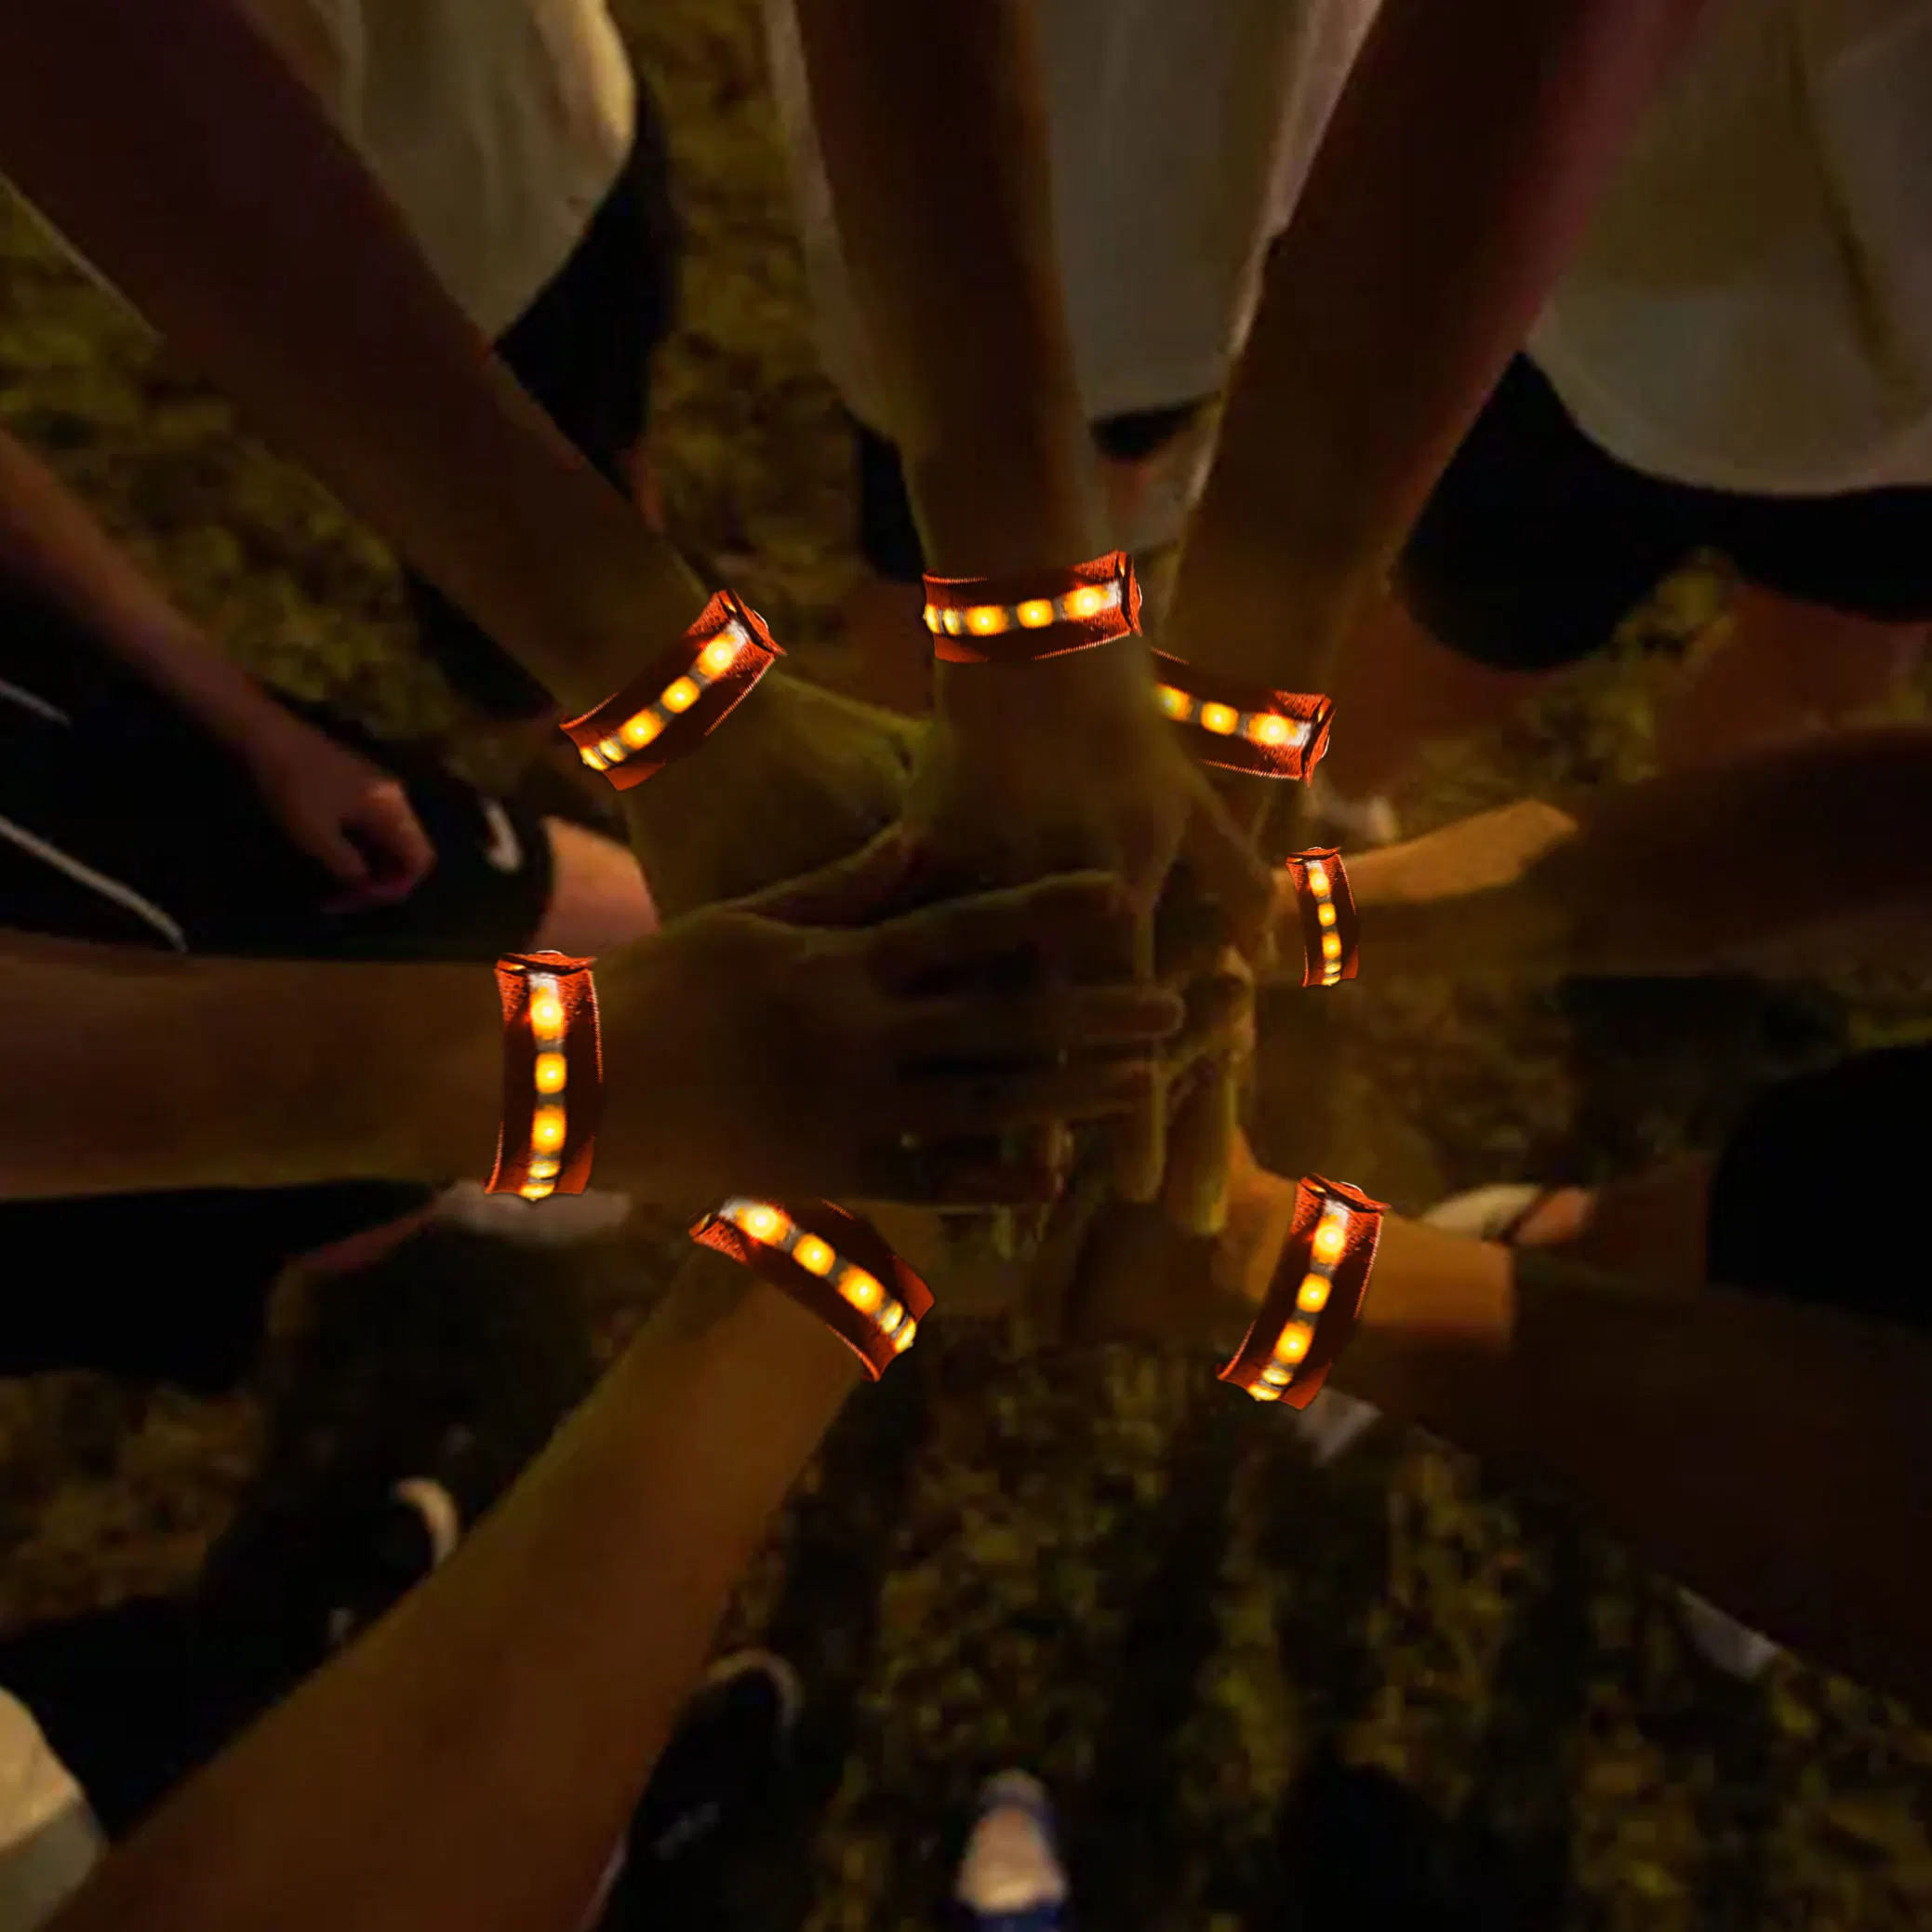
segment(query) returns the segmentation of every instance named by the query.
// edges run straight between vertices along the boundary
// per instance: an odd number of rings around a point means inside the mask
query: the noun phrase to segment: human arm
[[[970,577],[1063,567],[1103,551],[1090,442],[1078,391],[1054,243],[1042,60],[1028,0],[950,0],[911,10],[886,0],[797,0],[815,119],[858,307],[880,368],[932,573]],[[1145,646],[1133,637],[1038,664],[937,666],[936,725],[912,808],[969,875],[1018,878],[1054,861],[1104,864],[1120,873],[1149,909],[1181,850],[1238,913],[1259,911],[1245,844],[1158,717]]]
[[[1045,1120],[1108,1118],[1144,1102],[1152,1059],[1184,1019],[1174,996],[1120,982],[1067,989],[1066,958],[1088,955],[1126,921],[1117,888],[1102,875],[1073,876],[887,916],[907,873],[910,847],[889,837],[854,859],[753,899],[691,915],[596,964],[605,1099],[595,1154],[599,1183],[692,1206],[725,1190],[984,1206],[1036,1200],[1052,1179],[1029,1160],[958,1150]],[[502,1101],[502,1020],[493,975],[486,966],[329,965],[185,959],[6,934],[0,941],[0,1072],[9,1091],[35,1097],[0,1124],[0,1193],[22,1195],[302,1181],[359,1175],[430,1180],[487,1171]],[[969,983],[998,963],[1004,978],[992,989]]]
[[[1365,594],[1379,587],[1428,494],[1556,281],[1642,108],[1707,0],[1487,0],[1446,8],[1431,0],[1385,0],[1361,51],[1287,229],[1269,260],[1259,308],[1229,396],[1216,461],[1183,549],[1167,633],[1176,654],[1279,689],[1329,689],[1334,654]]]
[[[1904,726],[1861,729],[1588,795],[1564,807],[1528,800],[1459,821],[1412,841],[1348,859],[1348,878],[1360,913],[1363,971],[1380,978],[1493,973],[1541,979],[1570,974],[1683,973],[1739,966],[1802,969],[1861,960],[1898,966],[1932,956],[1932,907],[1923,855],[1932,846],[1932,727]],[[1281,935],[1290,970],[1299,958],[1299,938],[1291,928]]]
[[[1390,1216],[1386,1217],[1360,1325],[1330,1375],[1334,1385],[1491,1462],[1504,1478],[1552,1493],[1654,1566],[1791,1646],[1932,1709],[1924,1600],[1899,1586],[1899,1552],[1932,1532],[1932,1472],[1917,1446],[1932,1389],[1932,1339],[1845,1312],[1718,1288],[1679,1289],[1623,1281]],[[1293,1183],[1269,1176],[1270,1187],[1245,1190],[1233,1241],[1188,1243],[1150,1215],[1107,1231],[1112,1283],[1090,1258],[1087,1313],[1100,1333],[1165,1337],[1232,1357],[1268,1285],[1293,1203]]]
[[[821,1325],[738,1266],[700,1251],[636,1342],[505,1499],[421,1587],[175,1796],[102,1865],[56,1922],[60,1932],[167,1932],[215,1924],[274,1925],[286,1930],[566,1927],[580,1921],[704,1659],[727,1593],[765,1533],[768,1520],[859,1377],[855,1358]]]
[[[567,706],[597,703],[683,631],[704,603],[705,590],[522,393],[433,275],[393,208],[311,91],[229,0],[182,0],[165,8],[126,8],[110,0],[28,0],[0,10],[0,167],[162,331],[451,595]]]
[[[42,596],[137,673],[159,688],[246,766],[269,809],[300,846],[330,869],[365,905],[406,897],[433,863],[434,852],[398,780],[292,713],[212,643],[99,525],[89,511],[30,451],[0,429],[0,576]]]

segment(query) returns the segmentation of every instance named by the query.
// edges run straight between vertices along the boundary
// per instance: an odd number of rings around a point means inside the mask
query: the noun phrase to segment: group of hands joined
[[[732,1193],[946,1210],[1042,1209],[1099,1199],[1145,1235],[1208,1237],[1219,1230],[1236,1147],[1232,1099],[1253,1044],[1253,975],[1269,962],[1276,880],[1255,848],[1255,798],[1217,789],[1156,713],[1139,666],[1115,667],[1064,702],[1034,703],[1055,666],[979,671],[966,700],[920,724],[780,674],[689,763],[628,795],[633,837],[666,923],[659,935],[597,961],[606,1100],[598,1139],[598,1181],[684,1207]],[[328,760],[305,787],[300,759],[275,760],[281,784],[307,800],[290,824],[320,856],[332,839],[349,905],[406,895],[428,862],[394,780],[325,740]]]

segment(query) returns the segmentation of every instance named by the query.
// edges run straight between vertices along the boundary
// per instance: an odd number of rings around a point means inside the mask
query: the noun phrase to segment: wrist
[[[365,1153],[381,1174],[424,1182],[488,1178],[499,1135],[503,1101],[502,1007],[492,969],[480,965],[407,969],[417,983],[389,1004],[385,1019],[367,1032],[355,1049],[372,1064],[394,1068],[388,1105],[380,1118],[368,1124]]]

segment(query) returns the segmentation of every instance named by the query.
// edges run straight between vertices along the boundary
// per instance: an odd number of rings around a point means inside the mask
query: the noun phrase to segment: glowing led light
[[[929,604],[924,607],[923,617],[925,624],[929,631],[937,632],[940,627],[940,612],[937,606]]]
[[[539,993],[530,1003],[529,1016],[533,1028],[540,1032],[553,1033],[561,1029],[564,1018],[562,1005],[553,993]]]
[[[878,1311],[885,1299],[884,1288],[872,1275],[855,1267],[849,1268],[837,1284],[839,1293],[859,1312],[870,1315]]]
[[[1254,1400],[1260,1403],[1272,1403],[1279,1400],[1280,1389],[1263,1380],[1258,1380],[1249,1387],[1247,1392]]]
[[[956,635],[961,628],[960,613],[957,609],[948,608],[942,614],[943,626],[948,633]]]
[[[1266,746],[1279,746],[1288,742],[1293,736],[1293,729],[1287,720],[1273,714],[1262,714],[1255,717],[1250,724],[1248,735],[1254,742]]]
[[[1278,1363],[1272,1362],[1261,1370],[1260,1380],[1277,1389],[1286,1386],[1291,1379],[1290,1371]]]
[[[620,727],[620,735],[625,744],[633,748],[642,748],[655,739],[663,728],[655,713],[646,712],[634,715]]]
[[[833,1267],[835,1259],[833,1249],[822,1240],[811,1234],[800,1235],[792,1251],[793,1259],[809,1272],[821,1276],[827,1274]]]
[[[530,1180],[518,1191],[525,1200],[535,1201],[549,1197],[555,1191],[548,1181]]]
[[[1318,861],[1312,861],[1306,867],[1306,876],[1309,888],[1318,894],[1326,893],[1329,884],[1325,867]]]
[[[1329,1283],[1319,1274],[1310,1273],[1304,1277],[1298,1293],[1297,1305],[1303,1312],[1317,1313],[1326,1305],[1329,1293]]]
[[[531,1180],[544,1180],[555,1179],[560,1170],[560,1164],[553,1159],[534,1159],[528,1163],[527,1171]]]
[[[762,1204],[747,1204],[737,1210],[734,1218],[742,1231],[753,1238],[772,1245],[781,1238],[787,1224],[785,1217],[775,1208]]]
[[[739,651],[739,641],[735,635],[727,632],[712,640],[705,647],[699,659],[699,667],[708,674],[714,677],[728,670],[738,658]]]
[[[562,1110],[557,1108],[539,1109],[534,1118],[531,1136],[533,1146],[543,1152],[553,1152],[561,1147],[566,1137],[566,1116]]]
[[[1331,1263],[1341,1256],[1346,1241],[1346,1219],[1340,1216],[1331,1215],[1321,1221],[1315,1232],[1312,1245],[1314,1255],[1321,1260]]]
[[[1325,932],[1322,937],[1322,948],[1325,958],[1332,961],[1339,959],[1341,952],[1341,943],[1339,934],[1332,932]]]
[[[902,1353],[912,1347],[917,1332],[917,1323],[908,1318],[893,1337],[895,1353]]]
[[[1325,927],[1333,926],[1337,921],[1337,912],[1332,902],[1325,900],[1317,908],[1316,913],[1318,924]]]
[[[1306,1354],[1310,1339],[1310,1332],[1304,1326],[1295,1325],[1286,1329],[1274,1346],[1274,1355],[1278,1361],[1291,1365],[1299,1362]]]
[[[1169,718],[1178,721],[1185,721],[1191,709],[1191,700],[1188,694],[1173,686],[1163,686],[1157,688],[1157,699],[1162,709]]]
[[[688,709],[696,702],[700,693],[698,685],[688,677],[681,677],[673,682],[664,692],[660,700],[664,708],[675,713],[681,713]]]
[[[876,1316],[877,1326],[888,1336],[893,1334],[906,1318],[906,1311],[898,1301],[884,1298],[882,1289],[882,1305]]]
[[[545,1053],[538,1056],[535,1071],[536,1085],[539,1091],[545,1094],[553,1094],[562,1090],[566,1085],[567,1074],[566,1056],[558,1053]]]
[[[1202,707],[1199,722],[1204,728],[1217,735],[1232,735],[1237,728],[1240,714],[1232,707],[1217,703],[1205,703]]]
[[[997,634],[1006,630],[1008,621],[1006,612],[997,606],[976,606],[968,612],[966,620],[969,629],[977,635]]]
[[[581,748],[579,753],[582,762],[593,770],[602,771],[607,768],[607,761],[593,748]]]
[[[1092,586],[1081,586],[1067,596],[1066,605],[1069,616],[1074,619],[1086,619],[1096,614],[1107,606],[1110,601],[1106,592]]]
[[[1020,626],[1027,629],[1038,629],[1049,626],[1053,621],[1054,610],[1051,599],[1030,599],[1018,606],[1017,614]]]
[[[599,755],[608,763],[620,762],[625,754],[623,745],[616,739],[605,739],[595,748]]]

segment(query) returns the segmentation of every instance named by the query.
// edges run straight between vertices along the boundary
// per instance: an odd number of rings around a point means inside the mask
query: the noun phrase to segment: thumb
[[[859,851],[813,872],[740,900],[740,910],[799,926],[838,926],[862,924],[891,907],[903,889],[912,863],[913,845],[901,827],[894,824]]]

